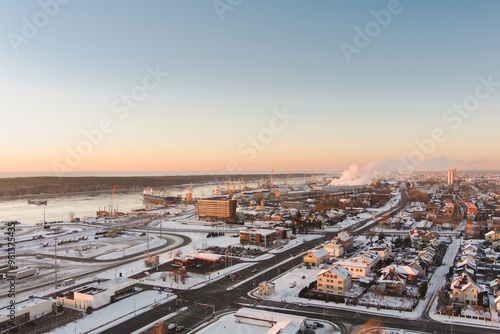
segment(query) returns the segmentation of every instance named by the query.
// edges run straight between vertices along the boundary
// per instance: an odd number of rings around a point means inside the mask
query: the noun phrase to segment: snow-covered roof
[[[329,255],[329,253],[327,249],[321,248],[321,249],[314,251],[308,254],[309,255],[314,257],[318,259],[319,259],[328,255]]]
[[[402,266],[400,265],[396,265],[392,264],[382,269],[381,273],[386,273],[390,271],[391,269],[395,271],[398,275],[399,274],[406,276],[414,276],[418,275],[418,272],[417,272],[412,268],[411,267],[406,265]]]
[[[349,267],[366,268],[370,266],[370,264],[369,263],[361,262],[356,262],[348,260],[341,260],[337,262],[334,264],[339,265],[345,267]]]
[[[378,283],[392,283],[403,284],[405,283],[405,279],[402,275],[397,273],[393,268],[388,268],[390,269],[386,272],[379,278]]]
[[[473,287],[476,291],[480,292],[484,290],[466,273],[462,273],[459,277],[452,281],[450,288],[464,291],[469,287]]]
[[[261,321],[268,327],[269,323],[274,324],[273,327],[265,334],[275,334],[279,333],[288,334],[293,334],[297,333],[307,318],[303,317],[285,314],[246,308],[241,308],[233,315],[237,318],[240,318]]]
[[[344,280],[348,278],[348,277],[352,275],[347,269],[340,265],[333,265],[335,266],[325,269],[321,270],[318,276],[320,276],[328,272],[330,272],[336,275]]]

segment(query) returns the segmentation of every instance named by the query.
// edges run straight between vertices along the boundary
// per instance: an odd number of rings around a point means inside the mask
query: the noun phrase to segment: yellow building
[[[198,214],[200,218],[208,218],[227,219],[225,218],[234,219],[236,216],[236,211],[237,201],[232,199],[199,199],[197,202],[198,210]]]

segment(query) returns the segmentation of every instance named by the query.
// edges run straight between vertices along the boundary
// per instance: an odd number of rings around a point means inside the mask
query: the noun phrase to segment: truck
[[[19,268],[21,269],[12,270],[7,272],[7,277],[11,277],[14,276],[16,280],[27,277],[33,276],[39,273],[37,268]]]

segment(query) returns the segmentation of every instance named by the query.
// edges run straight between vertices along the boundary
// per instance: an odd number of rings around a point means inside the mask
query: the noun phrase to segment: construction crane
[[[117,185],[114,185],[111,198],[110,209],[109,214],[110,216],[113,215],[113,200],[115,192],[116,186]]]
[[[269,185],[272,185],[272,181],[274,169],[272,169],[270,177],[270,180]]]
[[[314,173],[314,170],[312,170],[312,183],[315,183],[316,181]]]
[[[241,191],[241,185],[236,181],[238,180],[234,179],[235,184],[237,185],[240,191]]]
[[[287,185],[289,178],[289,173],[288,173],[285,183],[285,185]]]
[[[223,178],[223,181],[226,187],[228,192],[230,192],[230,189],[225,180]]]
[[[260,187],[264,185],[264,180],[262,177],[261,180],[258,184],[259,188]]]
[[[234,191],[235,189],[235,187],[230,178],[228,179],[233,189]]]
[[[247,185],[242,177],[241,178],[241,179],[244,185],[244,189],[246,190],[250,189]]]

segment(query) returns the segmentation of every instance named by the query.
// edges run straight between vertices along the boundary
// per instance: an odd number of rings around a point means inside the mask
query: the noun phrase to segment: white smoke
[[[356,164],[351,165],[345,170],[343,172],[340,178],[331,180],[329,184],[334,186],[351,185],[365,185],[370,183],[375,180],[386,178],[393,172],[407,171],[401,168],[401,159],[397,160],[388,158],[382,161],[371,161],[361,166]],[[466,161],[452,159],[445,155],[442,155],[437,157],[433,157],[426,160],[423,165],[415,169],[421,171],[445,171],[454,168],[462,169],[466,167],[470,167],[476,164],[481,164],[485,161],[481,160],[468,162]]]
[[[396,170],[397,161],[392,159],[387,159],[383,161],[371,161],[362,166],[355,164],[351,165],[345,170],[343,172],[340,178],[334,179],[330,182],[330,185],[340,186],[343,185],[365,185],[371,183],[372,181],[380,179],[388,176],[390,172]]]

